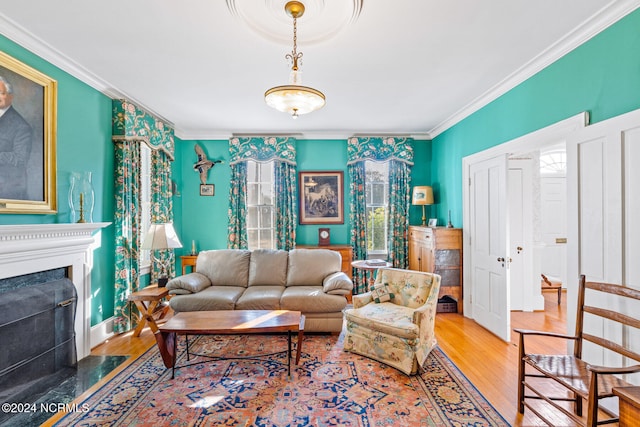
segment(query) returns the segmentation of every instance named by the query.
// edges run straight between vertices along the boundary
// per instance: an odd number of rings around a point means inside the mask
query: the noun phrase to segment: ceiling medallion
[[[331,40],[346,28],[355,23],[361,14],[364,0],[304,0],[305,12],[301,22],[304,26],[304,35],[300,35],[300,42],[306,46],[310,46]],[[288,0],[226,0],[226,4],[231,14],[257,34],[264,39],[284,45],[288,45],[290,41],[290,34],[286,25],[290,22],[287,16],[281,13]]]
[[[305,9],[305,5],[298,1],[288,1],[284,8],[287,15],[293,18],[293,48],[291,53],[285,56],[292,62],[292,66],[288,85],[278,86],[271,88],[265,92],[265,102],[271,107],[279,111],[288,113],[295,119],[300,115],[309,113],[322,108],[325,104],[325,97],[323,93],[318,90],[302,85],[302,81],[301,72],[299,68],[299,62],[303,56],[302,52],[297,52],[297,19],[303,16]]]

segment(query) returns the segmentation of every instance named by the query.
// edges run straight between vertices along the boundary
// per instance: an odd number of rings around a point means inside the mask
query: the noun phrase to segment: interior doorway
[[[491,302],[502,306],[493,308],[496,312],[505,313],[499,325],[494,322],[483,326],[504,340],[509,342],[510,336],[504,332],[509,329],[512,304],[519,309],[527,311],[544,310],[544,299],[541,292],[540,281],[543,255],[545,246],[542,239],[541,208],[535,209],[536,204],[540,206],[542,180],[533,178],[534,172],[540,176],[539,162],[530,160],[539,157],[551,148],[562,146],[568,135],[585,126],[588,122],[588,115],[586,112],[463,159],[464,182],[470,184],[464,186],[463,195],[464,256],[464,284],[463,299],[465,316],[470,317],[481,323],[487,302],[483,300],[481,306],[475,305],[474,296],[479,297],[476,286],[486,287],[487,282],[482,276],[474,273],[480,269],[474,269],[475,264],[473,243],[483,238],[482,228],[475,225],[476,220],[473,216],[473,206],[478,206],[476,187],[473,180],[472,171],[477,169],[477,165],[494,158],[528,159],[531,170],[530,178],[527,177],[528,172],[521,170],[521,165],[516,166],[506,186],[505,203],[495,205],[504,205],[504,211],[496,214],[505,219],[500,225],[501,229],[498,234],[504,243],[504,253],[498,254],[497,261],[504,260],[503,264],[506,287],[506,294]],[[519,206],[520,213],[515,223],[510,215],[510,211],[516,211],[515,206]],[[525,209],[532,218],[525,220]],[[492,292],[492,289],[484,289],[483,292]],[[517,193],[511,200],[510,193]],[[512,270],[513,263],[519,264]],[[525,203],[532,203],[525,207]]]

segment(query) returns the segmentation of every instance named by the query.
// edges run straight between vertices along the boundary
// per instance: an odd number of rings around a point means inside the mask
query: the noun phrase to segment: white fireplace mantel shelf
[[[91,348],[90,337],[91,305],[91,271],[93,263],[93,249],[99,246],[99,241],[96,237],[96,231],[109,226],[110,222],[93,223],[0,225],[0,279],[18,276],[62,267],[69,268],[69,275],[76,288],[78,299],[77,304],[75,326],[78,360],[88,356]]]

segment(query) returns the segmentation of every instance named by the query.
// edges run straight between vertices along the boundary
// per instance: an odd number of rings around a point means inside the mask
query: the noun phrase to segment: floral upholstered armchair
[[[435,274],[392,268],[379,269],[376,280],[369,292],[353,296],[353,309],[345,309],[346,331],[344,350],[365,356],[387,364],[409,375],[416,374],[436,344],[434,333],[434,325],[441,277]]]

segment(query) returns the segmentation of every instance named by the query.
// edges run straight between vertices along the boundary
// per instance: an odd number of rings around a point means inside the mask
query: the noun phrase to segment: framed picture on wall
[[[0,109],[6,110],[0,118],[0,213],[56,213],[56,144],[57,82],[38,71],[0,51]]]
[[[299,224],[344,224],[344,194],[343,171],[316,171],[314,172],[299,172]]]
[[[215,194],[215,188],[214,184],[201,184],[200,187],[200,195],[203,196],[214,196]]]

